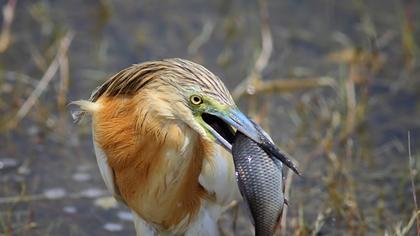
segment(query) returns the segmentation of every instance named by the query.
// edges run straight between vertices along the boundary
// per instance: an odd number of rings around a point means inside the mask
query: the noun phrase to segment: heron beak
[[[238,131],[242,133],[255,142],[264,150],[269,154],[274,157],[278,159],[297,174],[300,175],[300,174],[296,166],[290,159],[287,154],[278,148],[273,142],[270,136],[257,124],[244,114],[237,108],[233,108],[223,111],[213,110],[207,111],[207,113],[218,118],[222,120],[230,126],[234,128]],[[217,132],[215,129],[210,129],[210,132],[215,136],[217,141],[220,143],[230,151],[231,151],[231,145],[233,142],[233,137],[224,133]]]

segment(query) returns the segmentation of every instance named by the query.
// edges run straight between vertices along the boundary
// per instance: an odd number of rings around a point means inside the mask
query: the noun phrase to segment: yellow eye
[[[192,95],[190,98],[190,102],[195,105],[198,105],[202,103],[203,102],[201,97],[200,97],[196,95]]]

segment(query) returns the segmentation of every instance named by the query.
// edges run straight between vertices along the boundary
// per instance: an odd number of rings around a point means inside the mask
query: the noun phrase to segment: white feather
[[[229,204],[231,201],[240,199],[240,193],[237,185],[234,167],[233,160],[229,153],[221,146],[217,145],[215,150],[214,155],[210,160],[204,160],[203,165],[202,171],[199,177],[199,181],[202,186],[208,191],[215,194],[218,203],[222,205]]]
[[[146,222],[133,211],[132,210],[134,225],[135,225],[136,235],[139,236],[153,236],[157,235],[157,232],[155,228],[150,224]]]
[[[198,236],[196,235],[205,236],[219,236],[219,232],[217,223],[217,219],[214,219],[211,215],[207,207],[203,206],[200,210],[199,214],[198,215],[197,220],[190,224],[188,229],[185,233],[185,236]]]
[[[108,190],[120,201],[120,197],[115,184],[114,179],[114,175],[113,171],[109,165],[108,164],[108,160],[105,153],[99,145],[95,140],[94,131],[92,127],[93,141],[94,149],[97,162],[100,172],[101,175],[103,179]]]

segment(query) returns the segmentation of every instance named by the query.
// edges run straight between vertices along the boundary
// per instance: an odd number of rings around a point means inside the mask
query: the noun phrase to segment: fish
[[[234,162],[237,181],[239,189],[250,213],[255,229],[255,236],[272,236],[281,217],[284,203],[285,203],[284,192],[284,182],[283,163],[278,159],[270,155],[254,141],[237,130],[232,146],[232,154]]]

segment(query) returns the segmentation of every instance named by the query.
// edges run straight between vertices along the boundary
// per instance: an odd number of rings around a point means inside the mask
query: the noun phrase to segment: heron
[[[252,120],[239,110],[228,90],[222,81],[205,67],[184,59],[174,58],[135,64],[117,73],[96,89],[89,99],[72,102],[82,108],[76,119],[80,119],[86,113],[91,114],[93,144],[99,170],[107,188],[117,200],[129,207],[132,211],[136,235],[219,235],[217,222],[223,211],[223,207],[234,200],[240,199],[231,151],[235,131],[239,131],[254,141],[270,147],[275,145],[267,141],[266,135]]]

